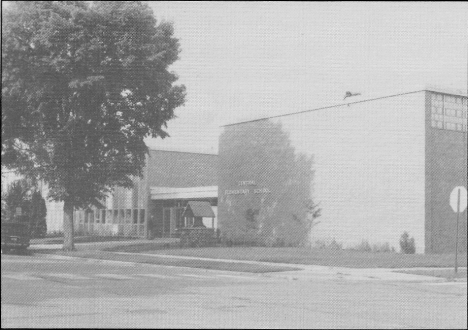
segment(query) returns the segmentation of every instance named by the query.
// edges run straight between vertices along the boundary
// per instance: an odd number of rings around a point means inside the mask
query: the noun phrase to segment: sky
[[[179,75],[179,82],[187,87],[186,104],[176,110],[177,118],[168,122],[168,131],[171,137],[164,139],[148,139],[147,144],[153,148],[217,153],[220,125],[342,103],[346,91],[361,93],[362,99],[424,89],[427,85],[450,89],[467,91],[468,17],[468,4],[461,2],[384,3],[334,2],[309,3],[305,2],[164,2],[148,2],[158,20],[172,21],[181,46],[180,59],[170,67]]]

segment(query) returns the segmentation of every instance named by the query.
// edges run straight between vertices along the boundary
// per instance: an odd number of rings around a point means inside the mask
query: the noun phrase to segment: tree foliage
[[[47,183],[50,189],[49,198],[56,201],[64,201],[64,232],[74,209],[95,205],[115,186],[132,187],[132,176],[141,176],[147,150],[144,137],[167,137],[166,122],[174,117],[174,109],[184,103],[185,87],[174,85],[178,77],[167,68],[178,59],[179,42],[173,35],[173,25],[167,22],[158,23],[149,7],[138,1],[123,2],[97,1],[90,4],[84,1],[18,1],[12,3],[4,12],[2,23],[2,165],[15,169],[24,176],[38,178]]]
[[[15,216],[17,207],[21,208],[21,213],[25,214],[29,213],[29,200],[32,187],[31,183],[24,179],[20,179],[22,180],[17,180],[8,185],[7,189],[3,192],[1,197],[5,212],[6,217],[1,216],[3,221],[8,221],[12,220]]]
[[[238,125],[226,126],[223,133],[220,137],[220,179],[219,188],[220,192],[219,211],[220,227],[226,239],[236,242],[266,245],[305,245],[309,243],[310,232],[317,223],[316,219],[320,216],[321,209],[313,201],[311,196],[314,172],[312,168],[313,162],[312,158],[297,152],[291,143],[288,135],[282,128],[281,124],[268,120],[261,120]],[[226,190],[249,190],[244,194],[226,194]],[[247,180],[253,181],[252,186],[239,186],[239,182]]]
[[[47,230],[47,225],[46,221],[47,211],[45,201],[40,192],[34,191],[31,196],[29,208],[29,217],[31,237],[38,238],[42,238],[46,236]]]
[[[29,225],[30,233],[32,237],[44,237],[47,231],[46,217],[47,211],[45,201],[40,192],[36,188],[33,182],[26,179],[21,179],[13,182],[8,186],[5,192],[2,192],[2,221],[16,221],[27,222]],[[21,208],[21,215],[19,216],[15,213],[18,207]]]

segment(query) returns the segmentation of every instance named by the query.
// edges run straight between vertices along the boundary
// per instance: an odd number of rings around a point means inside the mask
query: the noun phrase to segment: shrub
[[[329,244],[328,248],[332,250],[342,250],[342,244],[337,242],[338,241],[334,240]]]
[[[282,247],[286,246],[285,240],[282,238],[277,237],[273,244],[273,247]]]
[[[54,231],[46,233],[45,238],[50,238],[63,237],[63,235],[64,235],[62,231]]]
[[[320,249],[339,250],[341,250],[343,247],[342,243],[338,243],[334,238],[330,243],[324,242],[326,241],[317,240],[315,244],[316,247]]]
[[[415,246],[415,241],[413,237],[410,238],[408,232],[405,231],[401,236],[400,241],[401,252],[407,254],[414,254],[416,249]]]
[[[394,248],[392,246],[392,249],[387,241],[386,243],[380,244],[374,244],[372,247],[372,252],[377,253],[385,253],[394,252]]]
[[[209,228],[198,228],[185,228],[181,230],[180,241],[180,247],[203,247],[210,246],[214,245],[215,241],[215,234],[213,229]]]
[[[372,248],[367,240],[362,240],[361,243],[350,249],[352,250],[364,252],[371,252],[372,250]]]

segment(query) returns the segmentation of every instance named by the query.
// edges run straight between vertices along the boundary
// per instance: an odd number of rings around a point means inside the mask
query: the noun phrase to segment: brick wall
[[[169,187],[185,187],[208,186],[216,186],[218,182],[217,178],[218,174],[218,156],[211,154],[202,154],[182,152],[161,151],[151,150],[148,161],[149,165],[148,170],[148,181],[149,186]]]
[[[426,100],[428,118],[426,122],[426,253],[442,253],[453,252],[455,248],[456,216],[449,204],[450,193],[457,186],[467,186],[466,165],[466,133],[431,127],[430,117],[431,111],[431,92],[427,92],[427,102]],[[467,243],[467,213],[466,211],[460,215],[459,238],[459,247],[461,251],[466,251]]]

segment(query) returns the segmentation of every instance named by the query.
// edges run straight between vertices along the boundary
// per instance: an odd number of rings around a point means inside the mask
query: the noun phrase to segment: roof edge
[[[351,102],[345,102],[333,105],[310,109],[289,113],[271,116],[248,120],[241,121],[223,125],[219,127],[224,127],[253,122],[269,119],[282,117],[304,113],[339,107],[346,105],[356,104],[388,98],[405,95],[418,93],[423,92],[435,92],[465,97],[468,95],[460,90],[452,90],[444,88],[440,88],[433,86],[425,86],[424,88],[413,91],[394,94],[385,96],[377,97]]]
[[[202,152],[186,151],[174,150],[160,149],[152,148],[148,148],[149,151],[157,151],[166,152],[181,153],[196,154],[201,155],[218,156],[218,153],[212,152],[214,153],[206,152]]]

